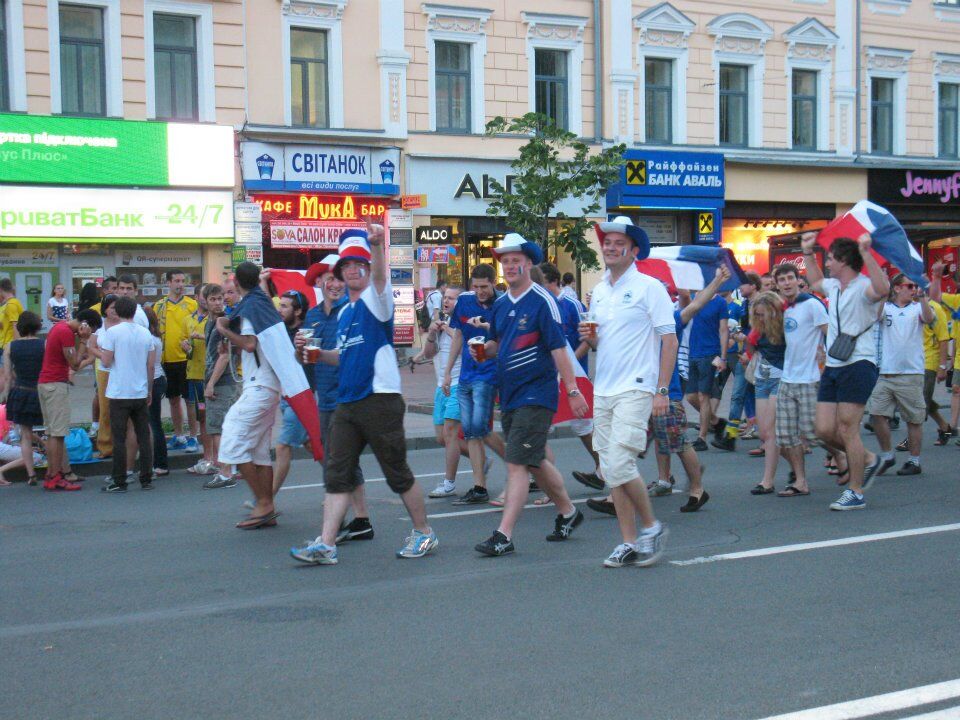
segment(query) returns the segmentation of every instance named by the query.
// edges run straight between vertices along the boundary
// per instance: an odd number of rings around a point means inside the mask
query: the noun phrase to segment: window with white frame
[[[871,152],[878,154],[894,154],[894,134],[895,80],[890,78],[874,77],[871,81],[870,95],[871,139]]]
[[[120,14],[120,0],[83,0],[79,2],[61,2],[57,0],[47,0],[47,11],[50,70],[51,114],[122,117],[123,113],[123,97]]]
[[[674,100],[673,77],[673,61],[669,59],[647,57],[644,62],[645,142],[665,144],[671,144],[673,140],[673,104]]]
[[[794,69],[792,73],[791,94],[792,113],[791,144],[794,150],[816,150],[818,134],[818,110],[820,103],[818,87],[818,74],[815,70]]]
[[[343,80],[342,15],[348,0],[282,0],[282,49],[284,65],[285,124],[295,126],[325,128],[343,128]]]
[[[788,146],[792,149],[803,151],[828,151],[830,147],[830,102],[834,48],[839,40],[836,34],[817,19],[810,17],[791,27],[782,35],[788,46],[785,64],[786,77],[789,91],[787,95],[787,134]]]
[[[583,133],[582,120],[583,100],[582,96],[583,36],[587,18],[572,16],[522,12],[521,17],[528,26],[527,43],[528,78],[528,99],[530,112],[542,112],[550,117],[561,127],[578,136]]]
[[[911,51],[874,47],[866,47],[867,83],[865,103],[869,114],[867,146],[871,153],[882,155],[901,155],[906,153],[906,120],[907,78]]]
[[[721,64],[719,70],[718,118],[719,128],[719,145],[747,146],[749,141],[749,98],[749,68],[743,65]]]
[[[179,0],[146,0],[144,29],[147,102],[147,118],[186,121],[212,121],[216,120],[213,36],[213,10],[210,4],[187,2]]]
[[[484,132],[485,116],[484,59],[486,53],[486,41],[485,26],[492,13],[488,10],[424,4],[422,8],[427,17],[426,40],[428,63],[428,126],[430,131],[479,134]]]

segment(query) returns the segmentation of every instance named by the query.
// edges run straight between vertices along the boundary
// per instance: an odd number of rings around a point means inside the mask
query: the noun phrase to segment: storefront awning
[[[904,229],[909,239],[915,243],[926,244],[949,238],[955,237],[960,238],[960,224],[939,223],[937,224],[909,225],[904,225]],[[960,239],[955,243],[944,243],[944,245],[949,245],[960,244]]]

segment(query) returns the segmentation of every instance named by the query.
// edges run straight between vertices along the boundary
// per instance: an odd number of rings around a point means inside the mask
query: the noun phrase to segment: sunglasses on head
[[[294,300],[299,308],[304,307],[306,301],[306,297],[298,291],[292,290],[291,291],[287,291],[282,294],[281,297],[289,298]]]

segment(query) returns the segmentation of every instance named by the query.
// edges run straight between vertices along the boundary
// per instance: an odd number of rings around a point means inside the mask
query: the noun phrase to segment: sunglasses
[[[901,282],[900,287],[904,287],[912,290],[917,288],[918,287],[916,284],[912,283],[902,283]]]

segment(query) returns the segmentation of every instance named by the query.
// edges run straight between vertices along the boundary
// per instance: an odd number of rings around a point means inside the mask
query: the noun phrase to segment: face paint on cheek
[[[627,254],[627,249],[625,248],[624,247],[621,251],[621,257],[625,257]]]
[[[362,267],[358,269],[358,273],[360,278],[364,278],[366,273],[365,268]]]

